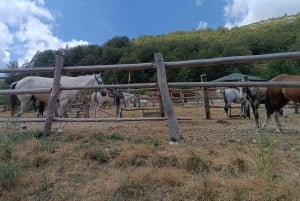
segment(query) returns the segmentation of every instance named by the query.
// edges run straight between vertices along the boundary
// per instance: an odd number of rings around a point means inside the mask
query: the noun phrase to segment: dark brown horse
[[[289,101],[300,102],[300,88],[286,87],[268,87],[267,89],[269,98],[269,102],[270,104],[268,108],[268,112],[271,114],[275,115],[276,129],[277,132],[280,132],[281,130],[280,124],[278,116],[279,116],[279,112]],[[295,82],[300,81],[300,77],[299,75],[295,75],[281,74],[271,79],[270,81],[277,82]]]
[[[270,105],[270,100],[267,92],[267,88],[263,87],[247,87],[243,88],[243,93],[245,93],[252,109],[255,119],[256,126],[256,130],[259,130],[260,127],[259,122],[259,115],[258,111],[260,104],[264,104],[266,109],[266,116],[263,124],[262,127],[263,128],[265,127],[268,121],[271,117],[271,112],[268,108]],[[281,121],[282,127],[284,123],[283,118],[283,109],[279,110],[279,114],[281,117]]]

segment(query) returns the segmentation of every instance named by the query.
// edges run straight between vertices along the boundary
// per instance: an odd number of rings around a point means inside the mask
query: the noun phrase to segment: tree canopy
[[[176,61],[213,58],[231,56],[255,55],[293,51],[300,51],[300,14],[292,16],[285,16],[280,18],[267,20],[246,26],[229,29],[221,27],[215,30],[209,29],[199,30],[187,32],[183,31],[179,31],[164,35],[151,36],[146,35],[135,39],[130,40],[127,36],[117,36],[107,41],[103,46],[95,45],[94,44],[63,49],[64,55],[64,66],[75,66],[117,64],[153,62],[154,58],[154,53],[161,52],[164,56],[165,61]],[[263,78],[269,79],[280,73],[300,74],[299,65],[299,60],[297,61],[276,61],[261,63],[233,64],[228,64],[198,68],[190,68],[184,67],[167,71],[168,81],[200,81],[200,75],[204,73],[208,75],[208,80],[213,80],[225,75],[235,72],[262,77]],[[37,53],[25,67],[37,67],[54,66],[55,50],[46,50]],[[156,82],[156,72],[153,70],[145,70],[131,72],[131,83],[148,82]],[[117,71],[112,72],[105,72],[104,79],[105,83],[128,83],[128,73]],[[83,72],[69,73],[73,75],[85,74],[84,70]]]

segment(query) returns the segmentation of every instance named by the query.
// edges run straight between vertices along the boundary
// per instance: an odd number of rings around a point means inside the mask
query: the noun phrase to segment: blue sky
[[[198,6],[195,0],[186,1],[184,0],[179,1],[169,0],[153,0],[149,1],[143,0],[88,0],[77,3],[70,4],[68,0],[55,1],[51,0],[46,0],[45,5],[54,13],[56,13],[57,19],[60,23],[60,28],[56,29],[56,34],[60,35],[65,40],[70,40],[74,38],[87,40],[92,43],[102,44],[114,36],[127,36],[130,38],[136,38],[142,35],[156,35],[169,33],[179,30],[183,30],[187,31],[196,30],[201,20],[209,22],[212,29],[224,25],[224,21],[222,15],[224,5],[224,1],[220,0],[210,0],[210,3],[202,4]],[[208,10],[210,12],[202,12]],[[82,10],[83,14],[80,13]]]
[[[72,47],[78,45],[94,44],[101,45],[116,36],[128,36],[130,39],[137,38],[143,35],[155,35],[166,34],[177,31],[190,31],[208,28],[228,27],[241,26],[269,18],[282,16],[286,14],[291,15],[300,13],[300,0],[264,0],[0,0],[0,68],[4,68],[9,61],[17,61],[21,64],[31,59],[37,51],[43,51],[47,49],[51,49],[55,50],[67,46]]]

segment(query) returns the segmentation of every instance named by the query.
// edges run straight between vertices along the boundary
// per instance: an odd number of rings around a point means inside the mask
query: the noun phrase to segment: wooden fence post
[[[60,82],[63,64],[63,56],[61,55],[56,55],[56,63],[54,71],[53,84],[49,98],[47,113],[46,121],[45,123],[43,136],[50,136],[51,128],[52,123],[56,112],[57,110],[57,101],[60,91]]]
[[[160,94],[162,99],[165,111],[168,117],[169,128],[170,132],[170,144],[173,144],[178,142],[180,137],[179,126],[178,120],[175,112],[173,106],[169,93],[169,90],[167,82],[165,67],[162,54],[160,53],[156,53],[154,54],[155,60],[155,62],[157,70],[157,74],[158,82],[160,90]]]
[[[202,89],[203,91],[204,99],[205,111],[206,115],[206,119],[211,119],[210,107],[209,102],[208,88],[207,87],[203,87]],[[201,82],[206,82],[207,80],[207,75],[205,74],[203,74],[199,77],[201,77]]]
[[[165,112],[164,105],[162,100],[161,91],[159,87],[158,90],[158,97],[159,101],[160,115],[161,117],[165,117]]]

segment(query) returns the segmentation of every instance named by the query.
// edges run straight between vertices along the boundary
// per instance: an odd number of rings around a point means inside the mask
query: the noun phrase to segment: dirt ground
[[[282,133],[275,133],[274,124],[271,119],[264,130],[256,131],[254,117],[252,111],[250,119],[245,119],[239,116],[239,112],[238,105],[234,105],[232,110],[233,118],[227,119],[221,103],[217,103],[212,106],[218,106],[221,108],[210,108],[211,119],[206,119],[204,107],[191,103],[187,103],[183,106],[174,106],[175,112],[178,118],[184,120],[179,120],[180,132],[180,143],[185,143],[190,144],[202,142],[216,144],[225,144],[234,141],[242,144],[249,143],[254,143],[258,133],[262,132],[266,134],[274,135],[279,138],[279,143],[282,148],[291,148],[300,149],[300,121],[299,114],[295,114],[294,109],[285,107],[284,112],[284,116],[285,126]],[[72,122],[63,123],[63,127],[64,133],[80,134],[84,133],[105,132],[119,132],[129,137],[134,136],[140,136],[141,138],[156,137],[167,142],[171,139],[167,120],[161,120],[159,121],[135,121],[99,122]],[[123,111],[123,118],[143,118],[143,110],[137,110],[135,111]],[[115,107],[108,109],[101,109],[98,115],[102,118],[113,118],[115,113]],[[43,130],[44,123],[26,123],[29,130],[39,129]],[[263,105],[259,110],[260,119],[260,123],[264,122],[265,114],[265,110]],[[149,105],[143,107],[147,109],[158,109],[157,105],[155,106]],[[55,136],[55,130],[58,124],[54,122],[52,125],[52,132]],[[25,117],[35,117],[35,113],[26,113]],[[68,115],[71,117],[76,117],[77,113],[73,112]],[[89,112],[91,117],[95,116],[92,108]],[[9,117],[8,112],[0,116]],[[82,112],[79,117],[83,117]]]
[[[255,129],[254,117],[252,113],[250,119],[246,119],[239,117],[239,108],[232,108],[233,119],[227,119],[223,109],[221,108],[211,108],[211,120],[206,120],[204,107],[191,104],[185,104],[185,106],[175,106],[175,112],[178,118],[187,119],[191,120],[179,120],[181,138],[180,142],[190,144],[202,142],[216,144],[230,143],[232,140],[243,144],[244,143],[255,142],[255,139],[258,133]],[[66,123],[66,129],[74,130],[81,132],[85,132],[89,129],[96,131],[101,129],[123,133],[129,136],[136,136],[141,135],[147,138],[147,136],[156,137],[168,141],[170,137],[168,122],[167,120],[165,121],[151,121],[129,122],[110,122],[88,123],[84,123],[76,128],[78,123]],[[279,138],[279,143],[282,143],[283,148],[287,146],[293,146],[296,148],[300,149],[300,121],[299,114],[295,114],[294,109],[289,108],[285,108],[284,113],[285,126],[281,134],[276,133],[274,127],[272,120],[269,120],[267,126],[264,131],[258,131],[275,135]],[[136,111],[133,112],[123,111],[123,117],[142,117],[142,111]],[[260,116],[260,123],[262,123],[265,117],[265,111],[264,107],[259,108]],[[105,116],[112,117],[100,111],[101,117]],[[114,114],[114,110],[110,110],[109,113]],[[89,113],[93,116],[93,110]],[[291,142],[287,139],[292,137]]]

